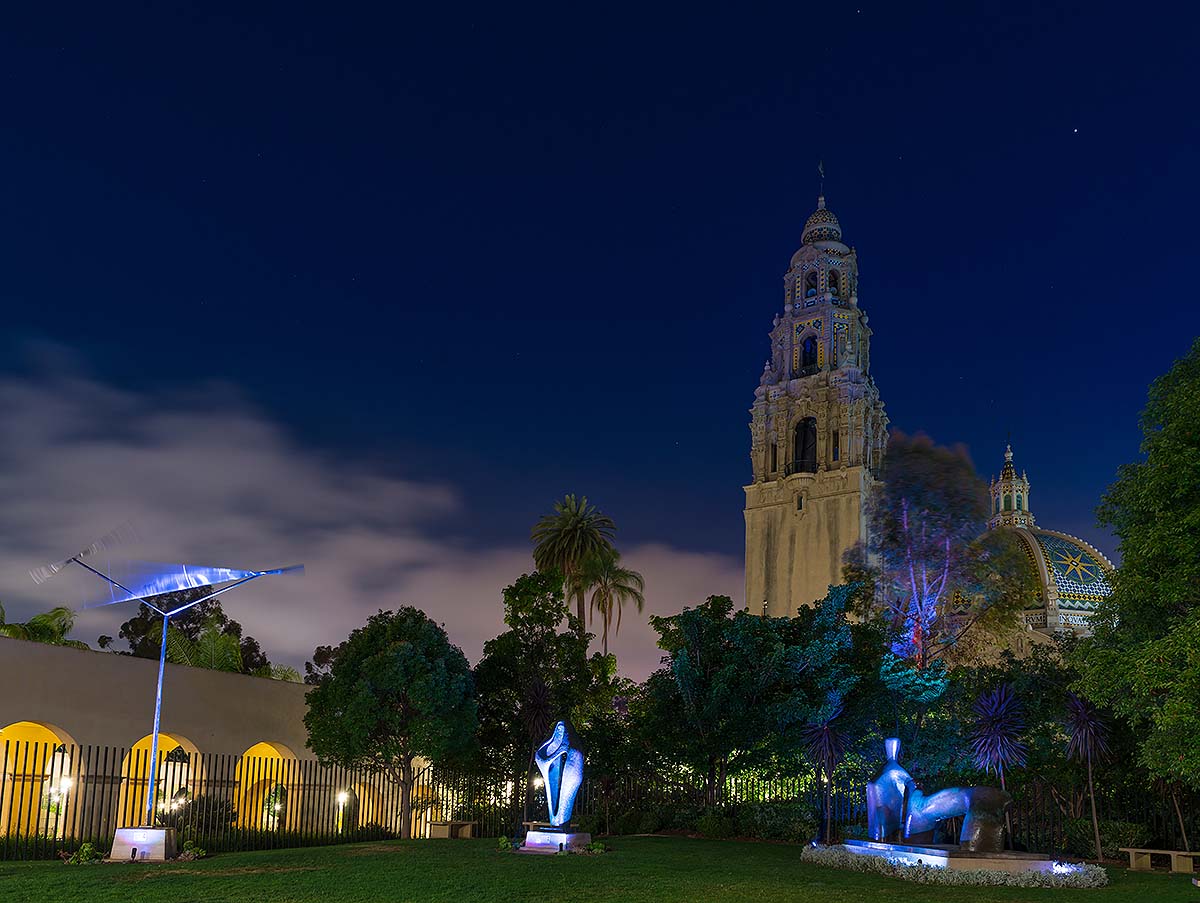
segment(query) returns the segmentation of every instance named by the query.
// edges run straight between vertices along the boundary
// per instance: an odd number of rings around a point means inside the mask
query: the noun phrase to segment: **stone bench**
[[[1187,852],[1183,851],[1137,848],[1118,848],[1123,852],[1128,853],[1130,861],[1129,870],[1143,871],[1151,869],[1151,855],[1170,856],[1172,872],[1193,873],[1195,862],[1200,856],[1200,852]]]
[[[430,821],[430,839],[465,839],[473,837],[473,828],[476,822],[470,821]]]

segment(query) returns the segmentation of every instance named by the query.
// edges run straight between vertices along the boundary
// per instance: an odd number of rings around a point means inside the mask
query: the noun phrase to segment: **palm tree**
[[[615,525],[611,519],[589,504],[586,496],[578,499],[572,494],[567,494],[563,500],[554,504],[554,512],[541,518],[531,531],[531,539],[534,543],[533,558],[538,570],[545,572],[556,571],[563,576],[568,599],[575,597],[578,616],[582,623],[585,619],[585,604],[586,588],[579,582],[579,571],[585,562],[598,554],[611,550]]]
[[[243,660],[239,641],[236,636],[223,632],[216,620],[210,620],[203,628],[194,641],[181,631],[172,627],[167,630],[167,660],[173,663],[214,670],[232,672],[242,672]]]
[[[1106,759],[1109,755],[1108,736],[1108,726],[1101,714],[1091,702],[1073,693],[1068,693],[1066,725],[1068,732],[1068,756],[1077,760],[1086,761],[1091,812],[1097,861],[1103,858],[1094,793],[1093,772],[1093,761]]]
[[[1005,773],[1008,768],[1024,766],[1027,755],[1027,745],[1019,738],[1025,727],[1023,709],[1009,684],[1005,683],[980,697],[974,707],[976,722],[971,735],[972,752],[976,766],[986,772],[994,771],[998,774],[1002,789],[1006,791]],[[1010,838],[1012,834],[1010,817],[1006,811],[1006,821]]]
[[[81,641],[68,639],[67,636],[74,627],[75,613],[66,607],[60,606],[34,616],[29,621],[22,623],[8,623],[5,619],[5,610],[0,603],[0,636],[80,649],[90,649],[88,645]]]
[[[581,567],[578,574],[578,581],[582,587],[591,589],[590,609],[594,612],[599,612],[602,620],[602,632],[603,654],[608,655],[608,635],[615,616],[615,634],[619,632],[622,610],[625,603],[632,602],[640,613],[644,608],[644,579],[640,573],[620,565],[620,553],[614,549],[589,557]]]
[[[835,699],[831,699],[831,705],[824,716],[809,723],[802,728],[802,735],[808,754],[818,766],[818,770],[824,772],[826,792],[824,840],[826,844],[832,843],[831,829],[833,780],[834,772],[844,755],[844,742],[840,728],[836,723],[844,711],[842,704]]]

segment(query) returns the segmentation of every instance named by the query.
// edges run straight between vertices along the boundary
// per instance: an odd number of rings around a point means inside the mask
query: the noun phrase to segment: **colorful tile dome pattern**
[[[818,202],[818,209],[807,219],[802,235],[802,243],[806,245],[821,241],[842,242],[842,231],[837,217],[825,207],[825,201],[823,195]]]
[[[1037,529],[1030,531],[1036,540],[1049,574],[1058,592],[1058,604],[1061,609],[1094,611],[1102,600],[1110,595],[1112,591],[1108,578],[1109,566],[1100,554],[1091,549],[1080,540]]]

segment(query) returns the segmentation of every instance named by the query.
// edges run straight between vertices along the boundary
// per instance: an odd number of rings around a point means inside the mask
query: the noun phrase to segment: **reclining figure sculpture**
[[[570,745],[571,736],[564,721],[558,721],[550,738],[536,750],[535,761],[543,778],[548,807],[549,823],[557,828],[569,823],[576,794],[582,782],[584,759],[582,752]]]
[[[956,816],[964,817],[959,843],[962,849],[974,852],[1003,852],[1004,814],[1012,800],[1007,792],[991,787],[947,788],[927,796],[917,787],[912,777],[897,761],[901,742],[896,738],[888,738],[885,742],[886,763],[879,777],[866,785],[866,793],[869,835],[871,840],[881,842],[932,843],[936,822]]]

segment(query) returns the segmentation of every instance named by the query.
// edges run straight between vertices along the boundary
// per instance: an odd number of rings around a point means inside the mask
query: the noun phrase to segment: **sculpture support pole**
[[[159,666],[157,684],[150,758],[150,773],[148,785],[146,808],[146,826],[153,826],[153,810],[155,798],[157,770],[157,759],[162,696],[164,677],[169,617],[164,614],[163,619]]]

